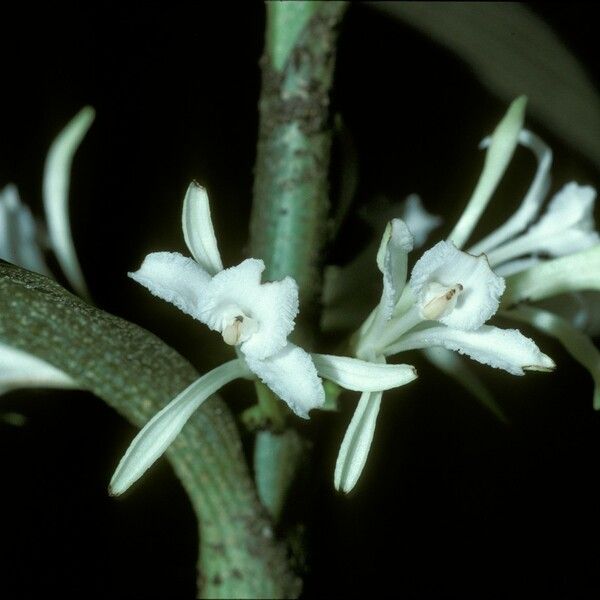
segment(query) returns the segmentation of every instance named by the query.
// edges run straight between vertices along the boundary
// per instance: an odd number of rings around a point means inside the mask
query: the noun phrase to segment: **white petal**
[[[8,184],[0,193],[0,258],[29,270],[48,276],[50,273],[45,263],[39,243],[37,226],[28,207],[21,202],[17,189],[14,185]]]
[[[491,326],[484,325],[475,331],[463,331],[446,327],[433,327],[406,334],[400,341],[386,350],[386,356],[406,350],[440,346],[469,356],[473,359],[493,367],[502,369],[514,375],[523,375],[525,370],[536,370],[545,371],[552,370],[555,366],[554,362],[547,356],[541,352],[535,343],[515,329],[506,330]]]
[[[383,288],[381,303],[382,318],[386,321],[390,319],[406,282],[408,253],[413,249],[413,238],[405,223],[399,219],[394,219],[386,226],[377,255],[377,265],[383,276]]]
[[[502,422],[509,423],[504,412],[491,393],[477,375],[469,368],[464,359],[453,352],[442,347],[430,347],[423,349],[423,353],[430,362],[446,374],[454,379],[460,384],[482,404],[487,409],[491,412]]]
[[[197,319],[201,320],[199,309],[200,298],[210,281],[210,275],[203,270],[193,259],[185,257],[177,253],[160,252],[147,255],[138,271],[127,274],[134,280],[149,289],[152,294],[173,304],[181,310]]]
[[[33,387],[70,389],[78,387],[75,381],[67,374],[43,360],[33,355],[0,342],[0,394],[16,389]]]
[[[572,182],[565,185],[554,197],[549,204],[547,210],[538,223],[531,227],[528,233],[532,236],[539,236],[542,240],[541,250],[545,250],[553,256],[559,256],[576,252],[587,248],[598,243],[600,239],[596,231],[593,216],[593,212],[596,195],[595,189],[589,186],[581,186]]]
[[[292,411],[302,418],[308,418],[308,412],[323,405],[325,398],[323,386],[311,357],[307,352],[289,342],[283,349],[266,359],[259,359],[250,355],[244,355],[248,366],[270,389],[289,405]]]
[[[95,114],[94,109],[88,106],[83,108],[67,125],[59,134],[50,147],[44,168],[43,187],[43,199],[50,242],[55,253],[57,260],[69,282],[78,293],[84,296],[89,296],[85,281],[76,254],[70,228],[68,200],[70,180],[70,174],[73,157],[83,138],[91,125]]]
[[[224,270],[213,277],[203,294],[201,302],[201,320],[214,330],[221,331],[237,310],[256,321],[258,325],[258,331],[242,344],[241,348],[245,355],[251,355],[259,359],[267,358],[284,347],[288,336],[294,328],[294,320],[298,311],[298,288],[294,280],[288,276],[282,281],[260,284],[261,275],[265,268],[262,260],[254,259],[247,259],[238,265]]]
[[[417,372],[413,366],[404,364],[397,365],[389,364],[380,364],[348,357],[319,354],[312,354],[313,361],[320,376],[333,382],[348,390],[365,392],[384,391],[407,384],[417,378]]]
[[[421,310],[426,306],[430,284],[435,283],[450,287],[460,283],[464,290],[459,294],[455,308],[438,320],[449,326],[465,330],[475,330],[492,316],[498,308],[500,298],[504,290],[504,280],[493,272],[490,268],[485,255],[476,257],[458,250],[452,243],[441,241],[423,254],[414,267],[411,275],[410,286]]]
[[[442,224],[443,220],[440,216],[429,213],[424,207],[420,197],[416,194],[410,194],[405,201],[401,216],[413,237],[414,241],[414,246],[417,248],[422,247],[431,232]]]
[[[511,306],[523,301],[536,301],[567,292],[585,290],[600,290],[600,244],[586,250],[570,255],[542,262],[524,271],[518,273],[507,278],[507,288],[502,300],[502,307]]]
[[[142,476],[145,472],[165,451],[182,429],[195,410],[211,395],[235,378],[246,376],[247,370],[242,360],[236,359],[220,366],[199,378],[182,392],[148,422],[134,439],[121,460],[111,480],[109,487],[109,493],[114,496],[122,494],[136,481]]]
[[[463,213],[448,238],[459,248],[465,244],[477,224],[506,169],[513,155],[523,123],[526,103],[526,98],[522,96],[513,102],[504,117],[494,131],[491,143],[487,149],[484,167],[476,187]]]
[[[538,166],[536,174],[525,197],[516,212],[500,227],[469,249],[470,254],[478,254],[490,251],[526,229],[537,215],[550,186],[550,170],[552,163],[552,151],[539,137],[527,130],[522,130],[519,135],[519,142],[533,151],[538,162]]]
[[[185,196],[182,217],[182,225],[185,241],[193,257],[209,274],[213,275],[222,270],[223,267],[212,222],[207,190],[194,181],[189,186]]]
[[[531,227],[526,233],[490,252],[488,258],[493,266],[526,254],[542,252],[555,256],[560,256],[578,252],[600,243],[600,238],[595,230],[593,215],[593,210],[596,193],[594,189],[588,186],[579,186],[573,182],[564,186],[562,190],[553,198],[544,214],[536,224]]]
[[[366,392],[362,394],[349,426],[343,439],[337,459],[334,476],[335,488],[346,493],[350,492],[356,484],[365,465],[373,438],[383,392]]]
[[[572,357],[590,372],[595,384],[593,405],[596,410],[600,410],[600,353],[590,338],[576,329],[561,317],[550,312],[533,307],[523,306],[510,311],[503,312],[504,316],[530,324],[539,330],[559,340]]]

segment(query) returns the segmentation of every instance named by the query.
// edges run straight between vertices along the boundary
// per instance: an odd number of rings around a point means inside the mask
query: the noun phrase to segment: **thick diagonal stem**
[[[170,400],[197,378],[194,368],[183,358],[153,335],[134,325],[92,307],[43,276],[1,262],[0,272],[0,341],[44,360],[71,376],[79,387],[90,391],[104,400],[136,426],[142,426]],[[259,503],[245,463],[238,432],[226,405],[216,397],[212,397],[196,412],[166,453],[185,489],[199,521],[201,594],[211,598],[284,597],[297,595],[297,580],[288,570],[284,548],[274,542],[270,524]]]

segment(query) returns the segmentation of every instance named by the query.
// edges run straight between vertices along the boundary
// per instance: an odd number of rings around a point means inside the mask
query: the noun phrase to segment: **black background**
[[[0,144],[0,185],[13,181],[39,216],[42,168],[47,148],[61,127],[86,103],[95,106],[98,116],[75,160],[71,200],[74,239],[93,295],[100,307],[149,328],[206,372],[228,355],[209,332],[132,283],[126,276],[150,250],[184,250],[180,227],[181,201],[188,182],[195,177],[209,188],[224,263],[232,264],[244,257],[251,193],[264,10],[260,4],[236,5],[95,3],[83,7],[2,9]],[[554,342],[537,336],[540,346],[560,364],[555,375],[531,374],[519,379],[480,368],[512,422],[502,427],[454,383],[413,357],[422,377],[402,394],[386,394],[369,463],[355,491],[347,499],[334,492],[332,482],[336,453],[357,397],[344,397],[340,414],[318,414],[304,430],[313,438],[311,493],[297,492],[291,502],[305,512],[307,539],[306,597],[392,591],[404,597],[511,596],[518,592],[567,597],[597,597],[597,541],[600,533],[596,489],[600,451],[600,421],[591,408],[592,380]],[[192,598],[195,589],[196,525],[187,499],[164,460],[122,500],[108,499],[105,485],[135,431],[99,400],[83,392],[16,392],[1,399],[3,408],[27,415],[23,428],[0,423],[0,552],[0,592],[15,597],[43,594],[146,597],[167,594]],[[476,180],[482,162],[476,145],[501,117],[506,105],[488,93],[461,62],[420,34],[364,6],[352,6],[341,35],[334,104],[355,138],[361,165],[359,205],[381,193],[395,200],[417,190],[429,207],[453,222]],[[559,4],[536,7],[598,81],[593,10],[584,5]],[[533,119],[528,122],[555,148],[555,185],[574,179],[594,184],[598,175],[586,158],[565,147]],[[353,215],[330,258],[342,262],[350,258],[367,232]],[[514,180],[503,186],[504,194],[521,194],[533,166],[523,154],[517,161]],[[225,396],[237,410],[246,405],[226,390]]]

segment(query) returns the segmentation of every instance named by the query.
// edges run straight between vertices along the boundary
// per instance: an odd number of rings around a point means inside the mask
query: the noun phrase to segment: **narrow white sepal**
[[[109,485],[109,493],[114,496],[122,494],[145,473],[148,468],[164,453],[182,429],[191,416],[209,396],[234,379],[247,376],[248,372],[243,361],[236,359],[216,368],[195,381],[152,418],[136,436],[118,465]]]
[[[67,374],[43,360],[33,355],[0,342],[0,394],[16,389],[27,388],[52,388],[69,389],[78,387],[75,381]]]
[[[223,266],[217,243],[212,221],[208,196],[206,189],[194,181],[189,186],[185,196],[182,214],[182,226],[185,241],[193,257],[209,274],[213,275],[222,270]]]
[[[508,277],[506,281],[506,290],[502,298],[502,307],[508,307],[523,301],[536,301],[567,292],[586,290],[595,290],[600,291],[600,243],[586,250],[570,255],[542,262]]]
[[[552,163],[552,151],[538,136],[527,130],[521,130],[518,139],[521,144],[531,149],[535,155],[538,162],[538,167],[533,180],[520,206],[504,224],[469,249],[470,253],[474,254],[487,253],[511,238],[525,230],[538,214],[550,186],[551,179],[550,170]],[[489,145],[489,138],[483,141],[484,146]]]
[[[600,238],[595,228],[593,211],[596,197],[596,190],[590,186],[581,186],[574,182],[569,182],[551,200],[546,211],[535,225],[530,228],[528,235],[535,238],[540,237],[540,249],[549,253],[554,256],[560,256],[580,251],[599,243]]]
[[[348,390],[366,392],[384,391],[407,384],[417,378],[417,372],[413,366],[405,364],[396,365],[392,364],[381,364],[348,357],[319,354],[312,354],[313,361],[320,376],[333,382]]]
[[[50,147],[45,164],[43,180],[43,200],[50,242],[60,266],[69,282],[80,295],[89,297],[89,293],[76,255],[70,227],[69,210],[68,202],[71,165],[75,153],[92,123],[96,112],[92,107],[87,106],[82,109],[67,125],[59,134]]]
[[[178,253],[166,252],[156,252],[146,256],[139,270],[127,275],[145,287],[154,295],[173,304],[179,309],[195,318],[200,319],[198,307],[201,295],[211,280],[210,276],[193,259],[185,257]]]
[[[596,410],[600,410],[600,353],[590,338],[561,317],[545,310],[529,306],[521,306],[512,310],[503,312],[503,316],[524,322],[555,338],[562,344],[569,354],[589,372],[594,381],[593,405]]]
[[[465,389],[479,401],[481,405],[487,409],[503,423],[508,423],[508,420],[504,412],[491,393],[475,372],[470,369],[463,358],[459,356],[455,353],[442,347],[431,347],[423,349],[423,353],[429,361],[447,375],[453,378]]]
[[[336,489],[348,494],[355,486],[365,466],[374,434],[377,418],[381,404],[382,392],[364,392],[361,397],[344,437],[339,452],[336,463],[334,477],[334,484]]]
[[[549,371],[555,368],[555,364],[550,357],[542,353],[533,341],[514,329],[502,329],[491,326],[484,325],[475,331],[464,331],[447,327],[433,327],[408,333],[399,341],[386,349],[385,354],[392,355],[403,351],[438,346],[464,354],[479,362],[493,367],[502,369],[514,375],[523,375],[525,370]]]
[[[507,167],[513,155],[524,120],[526,98],[522,95],[511,104],[506,114],[496,128],[491,138],[491,142],[487,150],[483,169],[475,189],[463,213],[448,238],[459,248],[465,244],[473,231],[491,198]]]
[[[318,376],[316,368],[310,355],[301,348],[288,342],[283,349],[266,359],[259,359],[253,356],[245,355],[245,359],[251,371],[255,373],[271,390],[287,403],[293,412],[302,418],[309,419],[308,412],[312,409],[321,407],[325,400],[325,394],[321,380]]]
[[[413,238],[405,223],[399,219],[394,219],[388,223],[382,238],[376,259],[377,265],[383,276],[383,288],[380,305],[381,315],[384,320],[390,319],[406,283],[408,253],[413,249]]]
[[[488,257],[491,265],[497,265],[524,255],[543,252],[555,256],[562,256],[578,252],[597,245],[600,241],[600,237],[596,231],[593,216],[593,211],[596,194],[595,189],[589,186],[581,186],[572,182],[563,187],[550,202],[545,212],[536,224],[532,225],[526,233],[489,252]]]

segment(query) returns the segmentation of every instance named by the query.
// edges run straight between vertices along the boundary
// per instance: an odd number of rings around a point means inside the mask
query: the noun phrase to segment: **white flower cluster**
[[[440,221],[423,210],[416,196],[410,197],[404,209],[405,221],[393,218],[385,231],[377,257],[377,264],[383,275],[383,291],[379,304],[359,329],[354,338],[357,356],[377,362],[406,350],[423,349],[433,363],[462,381],[488,404],[493,404],[486,390],[446,351],[455,351],[487,365],[502,369],[514,375],[523,375],[526,370],[550,371],[555,363],[517,329],[501,329],[486,322],[499,311],[509,275],[509,304],[522,299],[543,299],[571,289],[600,289],[600,265],[594,265],[599,239],[593,219],[593,209],[596,193],[592,187],[568,183],[550,201],[545,213],[534,223],[550,186],[551,151],[536,135],[522,128],[525,102],[522,98],[515,101],[493,135],[481,142],[487,153],[483,172],[466,209],[446,241],[441,241],[424,253],[414,265],[409,282],[405,285],[407,255],[412,249],[411,233],[421,244]],[[538,170],[522,203],[506,223],[466,251],[459,250],[471,235],[509,162],[518,142],[532,150],[538,161]],[[347,493],[354,487],[364,467],[373,437],[382,393],[369,393],[362,396],[341,446],[336,466],[335,487]],[[535,326],[559,339],[577,360],[589,368],[596,381],[595,407],[600,407],[600,355],[591,342],[556,315],[531,306],[503,310],[502,314]],[[566,272],[572,264],[580,264],[590,276],[585,279]],[[561,263],[550,258],[568,256],[569,263]],[[575,318],[582,320],[581,302]],[[543,290],[539,286],[539,279],[544,279]],[[544,271],[534,270],[541,264]]]
[[[299,307],[297,283],[290,277],[274,282],[260,282],[265,266],[262,260],[250,258],[235,266],[224,270],[214,233],[206,189],[193,182],[185,195],[182,222],[184,237],[193,259],[176,253],[160,252],[148,255],[139,270],[129,275],[157,296],[172,303],[184,312],[221,334],[224,342],[236,348],[239,358],[218,367],[196,381],[149,421],[132,442],[111,480],[110,490],[113,495],[121,494],[140,477],[167,448],[192,414],[210,395],[235,378],[257,376],[300,417],[307,418],[310,410],[321,407],[326,399],[320,375],[347,389],[361,391],[380,391],[402,385],[417,378],[414,368],[408,365],[381,365],[352,358],[318,354],[311,354],[287,340],[294,327]]]

